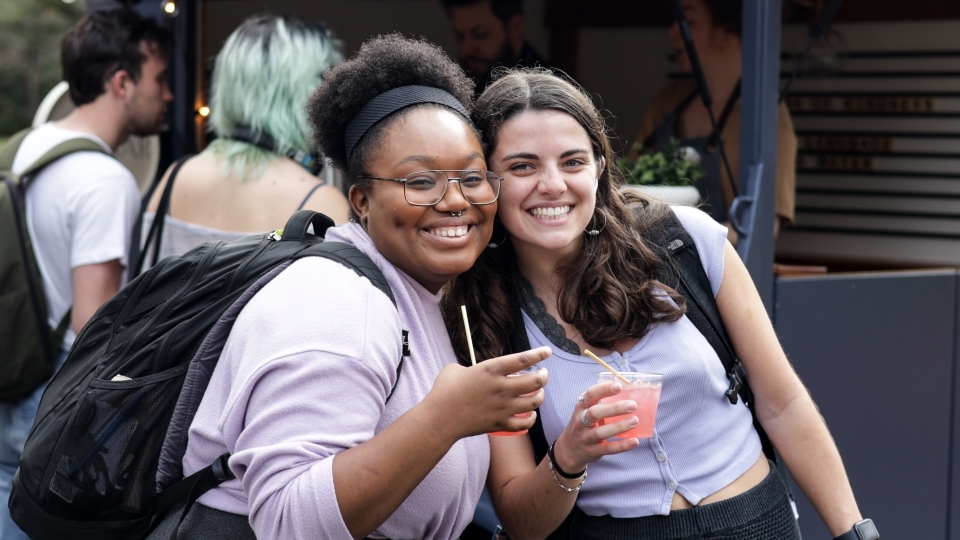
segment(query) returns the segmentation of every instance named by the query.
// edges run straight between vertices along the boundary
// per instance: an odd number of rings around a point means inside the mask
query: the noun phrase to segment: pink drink
[[[606,418],[603,424],[608,425],[635,416],[639,419],[639,424],[633,428],[616,436],[618,438],[652,438],[658,405],[663,383],[663,376],[659,374],[630,372],[624,372],[620,374],[630,381],[630,385],[625,385],[621,393],[600,402],[611,402],[629,400],[636,402],[637,408],[634,413]],[[598,382],[622,382],[612,374],[608,372],[598,373]]]
[[[490,432],[489,435],[498,436],[513,436],[525,434],[529,431],[527,430],[515,431],[517,432],[510,431]],[[531,374],[541,369],[539,366],[532,366],[507,376],[512,377]],[[515,417],[524,418],[530,417],[533,413],[533,411],[514,415]]]

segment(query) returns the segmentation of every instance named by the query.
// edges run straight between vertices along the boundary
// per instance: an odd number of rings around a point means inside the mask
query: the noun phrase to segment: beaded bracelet
[[[587,477],[587,472],[585,468],[582,473],[579,484],[572,488],[568,487],[562,483],[560,479],[557,475],[558,468],[556,468],[553,461],[549,459],[548,465],[550,469],[554,479],[558,486],[562,489],[567,492],[578,492],[581,488],[585,481]]]

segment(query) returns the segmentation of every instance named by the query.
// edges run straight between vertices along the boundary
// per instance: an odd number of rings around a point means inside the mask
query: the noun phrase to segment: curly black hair
[[[386,128],[409,111],[423,106],[442,107],[434,104],[415,105],[396,112],[374,126],[361,138],[349,157],[346,153],[344,142],[346,126],[365,104],[378,95],[395,88],[411,85],[419,85],[439,88],[453,95],[470,112],[473,106],[474,83],[456,62],[437,46],[426,41],[410,39],[398,34],[374,37],[365,42],[353,57],[326,72],[322,82],[307,104],[308,119],[313,132],[313,137],[321,154],[330,158],[337,167],[347,172],[349,185],[365,188],[367,183],[357,183],[356,175],[361,173]]]

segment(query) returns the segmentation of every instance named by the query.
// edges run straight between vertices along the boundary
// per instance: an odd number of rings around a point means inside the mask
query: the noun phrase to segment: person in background
[[[14,174],[24,170],[55,146],[72,139],[87,138],[103,146],[103,152],[87,151],[72,153],[49,165],[27,181],[25,200],[26,221],[43,282],[51,328],[56,327],[69,312],[70,321],[54,366],[59,367],[83,326],[102,304],[113,296],[124,281],[123,269],[127,265],[131,231],[139,210],[139,190],[133,174],[110,155],[132,135],[150,135],[160,133],[168,104],[173,98],[167,82],[168,61],[173,39],[170,31],[128,9],[92,11],[66,33],[61,44],[62,77],[69,83],[71,100],[76,107],[66,118],[40,126],[28,134],[17,151],[12,167]],[[46,384],[19,402],[0,404],[0,502],[0,540],[27,539],[11,519],[5,502],[9,497],[13,479]]]
[[[549,63],[524,39],[525,20],[522,0],[440,0],[451,22],[456,42],[458,60],[462,66],[476,81],[476,94],[479,95],[491,79],[491,70],[498,65],[509,67],[550,67]]]
[[[282,227],[292,213],[303,208],[319,211],[341,224],[347,220],[347,201],[337,188],[318,179],[310,165],[322,162],[321,156],[312,156],[306,121],[305,106],[308,98],[321,81],[323,73],[342,59],[340,44],[326,27],[301,18],[270,15],[255,15],[244,22],[230,35],[217,57],[212,80],[210,126],[217,138],[200,154],[188,160],[178,169],[176,164],[170,167],[151,198],[142,228],[142,236],[146,239],[168,182],[175,179],[160,242],[158,260],[171,255],[179,255],[205,242],[233,239]]]
[[[648,149],[663,150],[673,138],[679,140],[681,146],[689,146],[701,153],[701,164],[707,174],[696,184],[705,203],[704,210],[720,223],[729,223],[728,210],[735,194],[717,149],[721,140],[730,165],[734,183],[739,182],[740,82],[742,67],[741,30],[742,0],[681,0],[713,103],[713,112],[718,124],[720,141],[715,139],[708,114],[699,97],[696,81],[690,78],[670,82],[653,99],[643,118],[638,141]],[[794,222],[797,141],[787,104],[780,104],[778,114],[778,144],[776,170],[775,231]],[[692,69],[678,26],[675,22],[669,30],[675,56],[684,72],[691,73]],[[735,232],[729,227],[731,241],[736,243]]]

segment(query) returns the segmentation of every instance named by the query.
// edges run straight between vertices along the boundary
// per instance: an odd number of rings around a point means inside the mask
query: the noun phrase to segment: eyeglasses
[[[494,203],[499,195],[502,178],[493,172],[474,170],[430,170],[414,172],[402,179],[386,178],[359,174],[357,178],[398,182],[403,184],[405,200],[410,204],[416,206],[432,206],[438,204],[444,197],[450,182],[458,182],[463,197],[472,205],[486,205]],[[461,173],[456,177],[451,177],[446,173]]]

